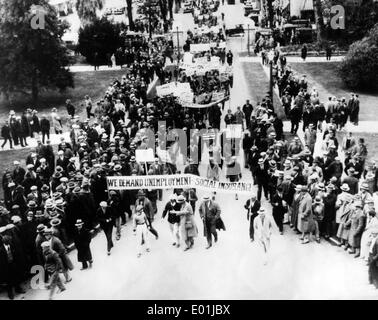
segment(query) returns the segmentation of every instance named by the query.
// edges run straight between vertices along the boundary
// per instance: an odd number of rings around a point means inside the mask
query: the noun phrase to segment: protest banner
[[[216,181],[198,176],[189,174],[179,174],[177,175],[172,175],[134,176],[113,176],[107,177],[107,185],[109,190],[128,190],[151,189],[149,190],[165,189],[184,188],[182,189],[194,188],[209,192],[226,193],[251,193],[253,189],[253,182],[228,182]]]
[[[229,124],[231,125],[227,125],[226,130],[226,138],[229,139],[233,139],[242,138],[242,125],[240,124]]]

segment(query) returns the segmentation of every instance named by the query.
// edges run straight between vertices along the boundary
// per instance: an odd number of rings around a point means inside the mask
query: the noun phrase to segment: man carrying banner
[[[204,196],[203,201],[200,205],[199,210],[200,216],[203,221],[204,227],[204,235],[207,239],[208,245],[205,249],[209,249],[212,245],[212,234],[214,238],[214,242],[218,242],[218,237],[216,229],[217,224],[217,220],[220,219],[221,211],[220,206],[214,201],[210,200],[210,196]]]
[[[139,190],[137,195],[137,199],[135,203],[135,209],[139,206],[137,205],[142,205],[143,207],[144,212],[147,217],[150,226],[149,231],[153,234],[155,235],[156,239],[158,239],[158,235],[157,231],[153,228],[152,223],[154,216],[154,211],[150,200],[145,196],[145,192],[143,190]]]

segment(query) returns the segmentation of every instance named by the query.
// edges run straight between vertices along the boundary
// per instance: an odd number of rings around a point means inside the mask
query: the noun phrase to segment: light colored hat
[[[34,165],[32,164],[28,164],[27,166],[27,170],[28,168],[29,170],[34,168]]]
[[[340,187],[341,190],[346,192],[350,191],[349,185],[345,183]]]
[[[11,218],[12,223],[15,224],[19,222],[21,222],[22,218],[17,215],[13,216]]]
[[[177,198],[177,202],[180,203],[184,203],[186,199],[185,198],[183,195],[179,195]]]
[[[171,194],[169,198],[171,202],[173,200],[176,201],[177,200],[177,196],[174,192],[173,194]]]
[[[79,226],[84,225],[84,223],[81,219],[77,219],[75,226]]]
[[[100,201],[100,206],[103,207],[107,207],[108,205],[106,201],[102,201],[101,203]]]
[[[49,248],[51,245],[49,241],[46,241],[42,243],[41,246],[43,248]]]

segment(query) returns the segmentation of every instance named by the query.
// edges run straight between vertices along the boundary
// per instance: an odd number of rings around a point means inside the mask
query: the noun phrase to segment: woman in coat
[[[344,249],[347,250],[348,246],[347,241],[349,237],[350,225],[350,216],[352,212],[352,199],[353,201],[352,195],[348,194],[345,190],[347,190],[347,185],[344,184],[341,188],[344,192],[339,195],[336,204],[337,211],[336,214],[336,223],[339,223],[337,234],[337,236],[340,240]]]
[[[87,229],[82,226],[84,226],[84,222],[80,219],[78,219],[75,225],[76,226],[76,230],[74,236],[74,241],[77,252],[78,261],[82,263],[82,267],[81,270],[87,269],[88,267],[88,262],[89,264],[89,268],[93,267],[92,266],[93,261],[90,247],[90,243],[92,238],[91,234]]]
[[[183,239],[186,245],[185,251],[186,251],[193,247],[194,243],[194,238],[198,236],[198,229],[195,222],[192,208],[190,204],[185,201],[185,196],[181,195],[177,197],[177,203],[182,207],[177,211],[173,211],[176,215],[180,216],[180,227],[182,235],[182,239]]]
[[[362,209],[362,204],[359,200],[354,203],[355,210],[352,211],[350,218],[350,228],[348,240],[348,245],[349,243],[350,249],[347,251],[352,254],[355,254],[355,258],[359,257],[360,255],[360,246],[362,234],[365,227],[365,223],[366,221],[365,216]]]

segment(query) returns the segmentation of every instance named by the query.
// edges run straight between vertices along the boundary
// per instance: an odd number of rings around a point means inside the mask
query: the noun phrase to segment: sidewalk
[[[99,70],[94,70],[94,66],[88,65],[73,65],[68,68],[71,72],[75,73],[86,72],[90,72],[107,71],[111,71],[122,70],[121,66],[111,67],[106,66],[104,65],[99,67]]]
[[[336,56],[332,57],[330,61],[326,60],[326,58],[324,57],[307,57],[305,62],[301,57],[295,56],[287,56],[287,62],[288,64],[293,63],[325,63],[336,62],[340,62],[346,57],[344,56]],[[242,62],[261,62],[262,60],[261,56],[251,56],[249,57],[242,57],[240,58]]]

